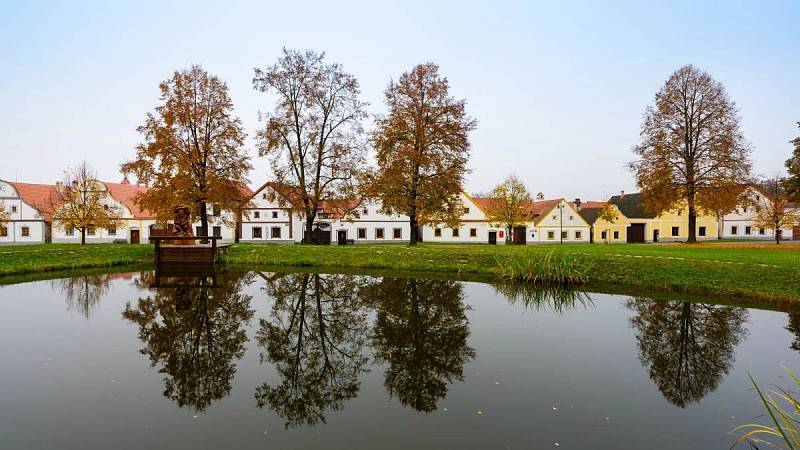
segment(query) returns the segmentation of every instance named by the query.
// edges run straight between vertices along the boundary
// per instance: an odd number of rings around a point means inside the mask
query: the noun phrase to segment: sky
[[[634,158],[631,149],[638,141],[643,112],[672,72],[685,64],[697,65],[723,84],[740,111],[742,130],[752,145],[756,173],[770,176],[780,173],[793,147],[787,142],[800,134],[800,1],[669,1],[591,2],[545,1],[502,2],[386,1],[132,2],[47,2],[3,0],[0,9],[0,180],[52,183],[62,178],[64,169],[86,160],[103,180],[120,181],[119,164],[132,158],[141,137],[135,130],[159,102],[158,83],[195,63],[226,81],[237,112],[251,138],[261,126],[258,113],[273,110],[274,97],[252,90],[253,68],[273,65],[284,47],[321,51],[358,79],[371,114],[384,113],[383,92],[389,82],[419,63],[433,61],[449,80],[453,97],[466,99],[468,113],[479,121],[473,133],[466,192],[486,192],[512,172],[522,179],[532,193],[543,192],[545,196],[602,200],[621,191],[634,192],[637,188],[626,164]],[[259,158],[252,138],[245,149],[254,158],[250,184],[256,186],[270,178],[267,160]]]

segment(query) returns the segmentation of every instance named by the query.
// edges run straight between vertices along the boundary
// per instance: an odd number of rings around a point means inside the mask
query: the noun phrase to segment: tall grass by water
[[[797,394],[781,387],[771,390],[763,391],[756,382],[752,375],[748,375],[769,417],[769,423],[765,424],[757,423],[749,423],[734,428],[730,433],[742,433],[731,448],[733,448],[744,442],[749,443],[751,448],[759,448],[759,444],[771,448],[787,448],[793,450],[800,449],[800,399],[796,398]],[[800,389],[800,380],[788,368],[782,367],[793,381],[796,388]]]
[[[504,258],[498,257],[496,261],[498,274],[501,279],[519,281],[535,285],[549,285],[572,286],[585,284],[588,280],[591,267],[589,263],[585,260],[558,250],[551,250],[545,253],[531,254],[516,253]]]

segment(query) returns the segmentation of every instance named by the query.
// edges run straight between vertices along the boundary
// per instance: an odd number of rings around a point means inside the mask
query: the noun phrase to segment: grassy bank
[[[572,244],[563,246],[563,252],[590,265],[587,287],[620,285],[672,292],[689,292],[694,294],[749,298],[769,301],[800,302],[800,246],[794,245],[777,246],[768,244],[632,245]],[[228,263],[246,266],[338,267],[496,275],[504,259],[535,257],[553,250],[554,246],[527,246],[515,247],[468,245],[420,245],[415,248],[401,245],[373,245],[338,247],[240,245],[233,246],[226,257]]]
[[[587,268],[585,289],[603,291],[640,289],[759,300],[775,304],[800,303],[800,245],[748,244],[634,245],[573,244],[561,246],[526,246],[442,245],[426,244],[413,247],[402,245],[313,246],[236,244],[231,248],[225,258],[226,263],[244,268],[267,267],[305,267],[356,270],[368,269],[395,270],[422,273],[456,274],[460,278],[469,278],[473,275],[495,279],[503,274],[501,270],[517,261],[538,258],[557,248]],[[147,265],[151,263],[153,248],[148,245],[117,245],[107,244],[80,246],[74,244],[0,247],[0,276],[84,268],[107,268],[128,265]]]
[[[106,268],[118,266],[151,262],[153,257],[153,247],[148,245],[95,244],[82,246],[75,244],[42,244],[33,245],[0,246],[0,276],[89,268]]]

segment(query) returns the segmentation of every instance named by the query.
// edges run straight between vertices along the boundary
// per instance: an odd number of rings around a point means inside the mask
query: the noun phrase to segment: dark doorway
[[[338,245],[346,245],[347,243],[347,234],[346,230],[339,230],[337,233],[337,241]]]
[[[526,227],[524,226],[513,227],[513,243],[517,245],[526,245]]]
[[[653,231],[653,242],[658,242],[659,240],[659,230],[657,229]]]
[[[796,226],[794,227],[793,228],[793,240],[800,240],[800,226]]]
[[[645,224],[632,224],[628,227],[627,238],[627,243],[645,243]]]
[[[130,230],[130,243],[133,244],[139,244],[140,242],[140,231],[138,230]]]
[[[331,243],[331,230],[323,230],[319,228],[315,228],[312,233],[312,244],[328,245],[332,244]]]
[[[497,243],[497,232],[495,231],[489,231],[488,236],[488,243],[492,245],[496,245]]]

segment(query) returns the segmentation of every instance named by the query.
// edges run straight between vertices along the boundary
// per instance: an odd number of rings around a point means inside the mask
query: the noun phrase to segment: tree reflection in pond
[[[254,312],[250,307],[251,296],[242,294],[241,289],[252,280],[252,275],[234,274],[221,278],[217,286],[157,288],[153,296],[139,299],[135,308],[128,302],[122,316],[139,326],[138,336],[145,346],[139,351],[150,358],[152,367],[159,367],[159,372],[166,375],[164,395],[182,407],[186,406],[202,412],[214,401],[222,398],[229,394],[236,369],[235,361],[241,359],[244,354],[247,337],[244,328],[253,317]],[[144,274],[143,282],[151,274]]]
[[[539,311],[548,310],[560,313],[578,308],[589,308],[594,304],[587,292],[567,287],[534,285],[527,283],[512,283],[500,283],[494,285],[495,291],[508,299],[511,304],[521,304],[524,308]]]
[[[462,285],[459,281],[386,278],[364,289],[363,297],[369,301],[377,311],[372,340],[376,361],[389,363],[385,375],[385,386],[390,395],[399,399],[401,403],[418,411],[429,412],[436,410],[438,401],[446,396],[449,384],[455,381],[463,381],[463,366],[476,356],[474,350],[467,345],[469,329]]]
[[[77,312],[85,318],[90,318],[97,306],[100,300],[108,291],[111,285],[111,281],[115,278],[114,274],[102,274],[100,275],[82,276],[51,281],[51,286],[55,289],[59,289],[65,298],[67,306],[67,310]]]
[[[635,313],[630,321],[637,334],[636,338],[642,365],[649,368],[649,376],[656,384],[664,397],[673,404],[682,408],[694,402],[699,402],[703,397],[717,388],[723,376],[727,374],[733,361],[735,347],[746,335],[747,312],[744,308],[685,302],[663,301],[641,298],[631,298],[625,305]]]
[[[267,351],[260,356],[261,362],[268,361],[273,363],[280,377],[280,382],[276,384],[264,383],[256,389],[255,397],[259,407],[268,406],[286,420],[286,427],[324,423],[326,410],[340,410],[346,401],[357,396],[360,386],[360,375],[365,372],[368,359],[363,353],[368,329],[366,309],[357,296],[362,282],[359,278],[345,275],[295,274],[280,274],[267,278],[266,292],[274,300],[269,319],[261,319],[257,339],[258,345]]]
[[[796,313],[788,313],[788,323],[785,329],[790,332],[794,335],[794,339],[790,346],[791,350],[800,351],[800,314]]]

